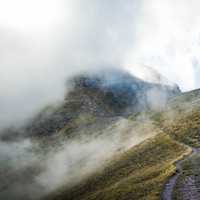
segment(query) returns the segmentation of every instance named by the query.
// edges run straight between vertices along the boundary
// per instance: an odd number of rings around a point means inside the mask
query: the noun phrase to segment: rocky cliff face
[[[98,122],[106,118],[121,116],[126,116],[131,113],[144,111],[151,108],[152,101],[159,101],[158,98],[162,97],[161,102],[165,97],[165,101],[172,96],[180,93],[180,89],[176,85],[170,86],[145,82],[135,77],[124,71],[114,69],[116,70],[102,71],[95,74],[84,74],[74,77],[69,83],[73,85],[73,89],[67,94],[65,99],[60,107],[54,108],[50,107],[36,116],[26,128],[26,132],[32,135],[50,135],[60,131],[62,129],[67,126],[68,132],[75,130],[76,128]],[[155,95],[155,99],[151,97]]]

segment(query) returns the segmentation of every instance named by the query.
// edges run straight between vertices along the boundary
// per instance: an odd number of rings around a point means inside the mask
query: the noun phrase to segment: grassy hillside
[[[199,184],[200,182],[200,172],[199,168],[200,164],[200,150],[199,152],[200,144],[200,90],[194,90],[196,91],[189,92],[181,95],[171,100],[168,106],[168,110],[167,111],[155,114],[152,118],[154,119],[156,124],[172,138],[193,148],[196,153],[189,159],[181,163],[181,166],[183,171],[180,175],[177,181],[173,194],[173,200],[191,199],[195,198],[196,199],[200,199],[199,189],[200,190]]]
[[[152,200],[161,199],[161,192],[166,181],[176,170],[174,162],[191,153],[192,149],[185,145],[193,147],[200,147],[200,108],[199,104],[200,96],[200,89],[189,93],[182,94],[171,100],[168,105],[166,110],[158,113],[148,112],[142,115],[151,120],[153,124],[163,131],[153,138],[147,140],[139,145],[135,146],[125,153],[118,157],[113,159],[102,171],[97,172],[81,183],[81,184],[71,188],[65,186],[54,194],[47,197],[47,200],[93,200],[97,199],[110,200],[132,200],[145,199]],[[181,199],[180,186],[188,175],[198,173],[197,167],[200,163],[200,158],[194,158],[192,162],[184,163],[184,173],[179,180],[174,195],[174,199]],[[141,115],[134,115],[129,117],[133,121],[141,117]],[[142,123],[146,124],[145,119]]]
[[[194,147],[200,147],[200,94],[200,90],[194,90],[196,91],[189,92],[181,95],[171,100],[166,111],[154,114],[152,118],[154,121],[154,123],[173,138],[176,140],[191,146]]]
[[[65,172],[56,180],[59,184],[49,191],[54,191],[46,197],[41,200],[156,200],[160,199],[162,191],[167,179],[176,172],[175,162],[192,153],[191,147],[200,147],[200,90],[196,90],[189,93],[180,94],[171,99],[164,110],[157,112],[150,110],[146,111],[149,107],[135,103],[146,108],[144,109],[129,110],[130,97],[134,97],[134,93],[129,93],[129,83],[118,84],[111,87],[106,87],[100,84],[101,88],[99,88],[99,80],[78,79],[78,84],[65,100],[62,105],[54,108],[50,107],[43,111],[26,126],[22,130],[22,134],[11,134],[16,141],[16,135],[22,136],[24,133],[25,137],[31,136],[31,140],[37,145],[38,150],[37,155],[42,158],[34,167],[31,162],[31,166],[36,169],[42,164],[46,164],[44,160],[47,159],[47,165],[40,171],[45,172],[46,168],[50,167],[50,175],[60,171],[59,167],[66,168],[70,165],[70,169],[67,175]],[[181,196],[181,192],[180,187],[184,182],[188,174],[195,174],[197,167],[200,163],[199,159],[190,162],[185,165],[185,172],[180,178],[177,184],[175,194],[177,196]],[[92,157],[91,163],[95,160],[99,161],[96,157],[110,153],[113,150],[110,157],[105,156],[106,162],[99,162],[97,169],[89,172],[85,175],[81,176],[88,164],[84,161]],[[57,166],[51,168],[55,164],[48,161],[49,158],[64,148],[63,157],[63,162]],[[73,172],[75,166],[77,168],[73,177],[82,176],[76,182],[71,179],[67,180],[70,172]],[[34,194],[27,196],[24,191],[20,190],[20,194],[25,199],[34,199]],[[20,184],[21,179],[16,182],[16,186],[27,188],[22,179],[23,184]],[[70,149],[70,141],[75,142],[75,151]],[[95,140],[100,139],[100,147],[89,140]],[[4,180],[2,181],[2,191],[6,190]],[[6,187],[11,187],[12,178],[10,183],[6,183]],[[23,199],[14,191],[13,196],[18,195],[18,199]],[[87,145],[90,144],[92,148],[88,152]],[[30,182],[35,180],[36,176],[29,180],[25,177]],[[9,138],[4,138],[5,141],[13,141]],[[141,83],[136,84],[140,90]],[[72,161],[73,166],[66,162]],[[78,158],[77,162],[73,163],[74,159]],[[84,143],[84,148],[79,146]],[[68,155],[69,160],[64,156]],[[82,157],[78,155],[83,153]],[[51,159],[55,162],[58,160]],[[142,141],[139,145],[135,145]],[[144,90],[147,89],[145,85]],[[9,195],[9,189],[7,193]]]
[[[92,176],[77,186],[72,188],[64,188],[52,196],[45,199],[52,200],[78,200],[76,199],[85,200],[93,200],[97,199],[114,200],[148,199],[149,200],[160,199],[161,190],[166,178],[175,172],[175,168],[173,164],[176,160],[187,154],[189,154],[191,150],[180,144],[174,141],[168,136],[163,133],[134,147],[125,153],[118,157],[113,159],[113,161],[109,163],[107,167]]]

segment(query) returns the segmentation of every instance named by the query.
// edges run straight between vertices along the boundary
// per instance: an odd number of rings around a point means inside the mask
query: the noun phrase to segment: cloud
[[[64,87],[65,79],[75,73],[89,69],[96,69],[108,66],[120,66],[124,54],[131,46],[134,36],[133,30],[134,24],[133,22],[139,5],[138,1],[113,1],[87,0],[83,2],[79,0],[73,1],[72,0],[46,1],[41,5],[40,1],[36,1],[28,0],[28,3],[22,0],[17,5],[14,0],[9,0],[9,2],[0,2],[1,10],[6,10],[9,12],[1,12],[0,29],[0,39],[1,43],[0,50],[1,54],[0,67],[0,114],[1,126],[5,126],[14,122],[17,124],[30,116],[46,104],[55,102],[63,98],[66,89]],[[34,17],[38,10],[40,18]],[[15,5],[10,11],[10,4]],[[49,24],[49,18],[52,19],[52,24]],[[48,26],[45,25],[45,19],[48,23]],[[59,13],[59,18],[55,15]]]
[[[138,21],[135,25],[135,43],[132,50],[127,57],[126,64],[133,67],[135,62],[141,63],[154,68],[160,72],[170,80],[179,84],[182,90],[189,90],[200,87],[200,82],[198,79],[200,67],[198,63],[200,59],[198,53],[200,49],[200,25],[199,18],[200,18],[198,9],[200,5],[200,1],[193,0],[189,2],[186,0],[169,0],[165,1],[153,0],[148,1],[143,1],[144,3],[139,15]],[[196,64],[194,67],[194,59]]]
[[[200,86],[198,75],[200,73],[199,56],[198,54],[200,46],[199,13],[198,15],[199,2],[195,0],[191,0],[188,4],[187,0],[168,0],[164,2],[157,0],[142,1],[136,0],[117,1],[95,0],[53,0],[40,2],[39,0],[19,0],[17,4],[12,0],[0,3],[0,45],[0,114],[1,128],[13,123],[18,124],[28,118],[43,107],[44,105],[53,103],[62,100],[65,92],[66,92],[65,83],[66,78],[78,72],[91,69],[95,70],[104,67],[116,66],[125,67],[134,73],[136,64],[149,66],[157,70],[171,81],[179,84],[183,90],[188,90],[196,88]],[[11,9],[10,5],[14,5]],[[38,13],[37,17],[34,13]]]
[[[177,82],[183,90],[193,89],[200,86],[199,78],[200,68],[200,62],[198,53],[200,49],[199,2],[194,0],[168,0],[164,1],[156,0],[65,0],[18,0],[0,1],[0,122],[0,128],[13,124],[20,124],[46,105],[62,100],[66,91],[65,80],[75,74],[87,70],[97,70],[103,67],[124,67],[134,73],[136,63],[149,66],[157,70],[173,82]],[[81,173],[80,166],[81,160],[87,158],[82,169],[95,168],[94,158],[105,159],[105,155],[109,156],[123,145],[134,145],[143,139],[140,134],[132,133],[135,137],[128,137],[130,144],[122,142],[120,133],[127,133],[127,122],[122,122],[119,129],[113,129],[118,135],[113,138],[102,138],[86,141],[73,141],[66,145],[59,152],[50,152],[45,159],[43,172],[34,180],[40,189],[54,189],[61,183],[59,179],[66,174],[71,175],[72,179]],[[29,140],[15,143],[6,143],[0,142],[0,161],[8,159],[11,167],[16,166],[24,170],[27,166],[40,163],[41,155],[35,154],[32,150],[35,146]],[[152,107],[159,110],[165,103],[166,97],[156,91],[150,91],[148,95],[149,101],[153,102]],[[27,187],[27,193],[37,191],[37,187],[33,187],[32,182],[28,184],[22,181],[22,185]],[[137,69],[145,79],[152,80],[150,76],[137,65]],[[15,186],[21,185],[13,183],[13,190],[21,190]],[[157,105],[154,100],[159,98],[161,104]],[[47,185],[49,180],[52,185]],[[101,147],[106,146],[105,151]]]
[[[35,141],[28,140],[28,139],[16,142],[0,142],[0,159],[1,165],[0,170],[2,175],[5,170],[6,172],[6,176],[2,176],[0,186],[1,190],[0,195],[1,199],[31,200],[40,199],[44,196],[56,191],[60,187],[65,186],[65,188],[70,187],[86,178],[97,170],[102,168],[114,155],[118,155],[146,139],[153,136],[155,133],[149,130],[153,130],[153,126],[151,122],[147,121],[148,127],[148,131],[146,131],[144,125],[141,127],[129,120],[119,118],[104,129],[97,129],[94,135],[81,134],[81,137],[77,137],[59,142],[55,139],[53,144],[46,147]]]

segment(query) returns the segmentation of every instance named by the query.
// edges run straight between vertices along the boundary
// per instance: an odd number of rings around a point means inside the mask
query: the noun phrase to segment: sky
[[[104,67],[120,67],[125,68],[134,73],[134,66],[148,66],[156,70],[173,82],[177,83],[183,91],[187,91],[200,87],[200,58],[199,54],[200,50],[200,12],[199,14],[200,2],[197,0],[166,0],[164,1],[156,0],[56,0],[0,0],[0,116],[1,126],[6,126],[11,123],[19,123],[26,119],[46,105],[62,100],[66,90],[65,85],[65,79],[75,74],[87,70],[95,70]]]

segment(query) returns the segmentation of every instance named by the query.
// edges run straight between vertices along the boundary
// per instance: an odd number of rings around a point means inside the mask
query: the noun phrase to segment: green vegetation
[[[196,147],[200,147],[200,112],[199,110],[195,110],[197,111],[194,111],[187,116],[181,117],[180,119],[176,120],[169,126],[169,125],[164,127],[164,130],[171,135],[177,140],[191,146]]]
[[[94,114],[90,113],[88,113],[82,112],[84,113],[80,113],[76,118],[69,121],[64,127],[64,128],[59,131],[62,134],[71,135],[69,134],[73,132],[71,131],[77,130],[77,128],[86,127],[94,123],[96,123],[97,118]]]
[[[143,199],[153,200],[160,199],[160,195],[164,183],[167,178],[175,172],[175,167],[173,163],[185,155],[190,153],[190,149],[174,141],[168,136],[164,134],[160,134],[155,137],[144,142],[134,147],[125,153],[115,158],[102,170],[93,175],[79,185],[74,187],[63,190],[61,190],[54,195],[46,199],[59,200],[79,200],[93,200],[97,199],[112,200],[120,200]]]
[[[175,162],[192,153],[190,148],[185,145],[193,147],[200,148],[200,107],[198,104],[200,97],[200,90],[196,90],[192,92],[180,95],[170,101],[165,111],[156,113],[151,111],[143,113],[139,113],[129,116],[128,119],[135,125],[135,129],[141,129],[141,132],[156,131],[156,136],[143,142],[124,153],[114,157],[113,160],[108,162],[104,168],[87,178],[78,185],[69,188],[69,186],[63,186],[63,188],[46,198],[49,200],[129,200],[157,200],[161,198],[161,193],[164,185],[167,179],[176,172]],[[199,166],[200,164],[200,157],[197,156],[189,160],[183,162],[183,173],[178,179],[174,194],[174,199],[179,200],[183,197],[180,189],[188,176],[192,175],[196,177],[200,174]],[[93,123],[93,119],[89,116],[78,119],[78,123],[84,123],[84,119]],[[157,127],[157,129],[148,128],[150,124]]]
[[[152,119],[154,124],[162,129],[165,133],[169,134],[172,138],[178,141],[188,145],[196,148],[200,147],[200,109],[199,107],[195,107],[195,109],[191,109],[190,111],[186,111],[189,109],[187,108],[184,110],[177,109],[172,111],[170,108],[167,112],[163,112],[157,113],[151,116],[151,120]]]

